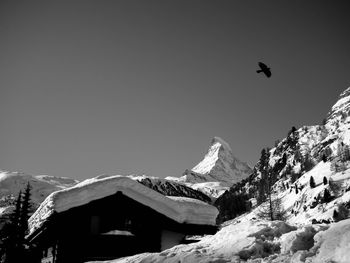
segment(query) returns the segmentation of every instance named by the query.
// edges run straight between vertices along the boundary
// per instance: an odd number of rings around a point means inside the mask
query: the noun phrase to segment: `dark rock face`
[[[169,196],[178,196],[192,198],[200,200],[209,203],[211,202],[211,200],[208,196],[201,192],[193,189],[185,185],[178,183],[165,180],[166,179],[150,178],[145,177],[141,179],[137,179],[137,181],[146,186],[164,195]]]

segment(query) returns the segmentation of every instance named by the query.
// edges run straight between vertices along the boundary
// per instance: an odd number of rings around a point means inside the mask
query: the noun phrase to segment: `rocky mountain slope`
[[[224,191],[228,190],[230,186],[248,177],[253,172],[249,165],[241,161],[234,156],[230,147],[224,140],[218,137],[214,137],[211,142],[210,146],[207,153],[201,162],[200,162],[193,168],[184,172],[183,176],[178,178],[174,177],[168,177],[165,179],[182,183],[183,183],[212,197],[212,198],[216,198],[221,195]]]
[[[155,177],[143,176],[131,176],[129,177],[135,180],[136,180],[142,184],[162,194],[168,196],[178,196],[192,198],[200,200],[209,203],[211,202],[211,198],[203,193],[183,184],[168,180]]]
[[[272,149],[267,149],[255,166],[253,174],[241,182],[236,184],[216,200],[216,206],[222,211],[221,216],[223,220],[229,219],[230,209],[227,201],[240,193],[247,194],[251,199],[253,205],[258,202],[263,188],[267,186],[268,181],[271,185],[272,194],[283,201],[283,206],[287,213],[288,221],[293,223],[304,224],[322,220],[326,222],[336,221],[340,214],[345,213],[350,206],[350,160],[350,119],[349,115],[350,103],[350,87],[340,94],[339,99],[334,105],[321,125],[305,126],[298,129],[293,128],[289,131],[288,136],[275,145]],[[268,164],[268,175],[262,173],[264,158]],[[314,181],[314,185],[310,185],[310,180]]]

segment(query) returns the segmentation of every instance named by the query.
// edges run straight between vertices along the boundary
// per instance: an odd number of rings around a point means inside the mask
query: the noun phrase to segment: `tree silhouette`
[[[314,179],[312,175],[310,178],[310,179],[309,183],[311,188],[315,188],[316,186],[315,180]]]
[[[286,218],[286,212],[284,208],[283,207],[282,200],[278,196],[273,190],[272,185],[273,185],[272,178],[273,176],[271,172],[271,169],[268,169],[267,172],[268,176],[267,177],[267,190],[265,193],[266,199],[265,197],[265,202],[261,204],[257,214],[258,217],[269,220],[273,221],[276,220],[283,220],[283,222]]]
[[[324,175],[323,180],[323,184],[326,185],[327,185],[328,181],[326,177]]]
[[[268,148],[264,148],[261,152],[261,156],[259,160],[258,169],[261,175],[261,176],[258,187],[258,196],[257,200],[258,204],[260,204],[266,199],[266,195],[268,191],[268,180],[271,178],[268,178],[268,174],[270,169],[269,166],[269,150]]]
[[[17,198],[14,211],[9,215],[9,219],[8,221],[1,230],[0,234],[0,238],[2,243],[1,258],[1,262],[4,263],[30,262],[28,257],[29,253],[29,247],[26,243],[25,237],[27,233],[28,229],[28,220],[31,206],[30,201],[30,187],[29,182],[26,188],[24,194],[20,191]]]

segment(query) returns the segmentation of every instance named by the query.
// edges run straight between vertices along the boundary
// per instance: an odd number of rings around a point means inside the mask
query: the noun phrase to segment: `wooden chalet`
[[[117,176],[112,176],[105,178],[96,178],[85,181],[71,188],[52,193],[41,205],[29,220],[30,233],[27,238],[29,242],[35,246],[37,262],[48,263],[75,263],[98,260],[107,260],[147,252],[158,252],[178,244],[187,242],[185,238],[188,235],[214,234],[217,230],[215,220],[218,212],[216,208],[198,200],[178,197],[167,197],[160,194],[127,177]]]

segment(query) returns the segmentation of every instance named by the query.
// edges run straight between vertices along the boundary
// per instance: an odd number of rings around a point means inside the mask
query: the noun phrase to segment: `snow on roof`
[[[30,235],[37,229],[41,227],[44,222],[55,212],[59,213],[75,207],[84,205],[94,200],[100,199],[114,194],[119,190],[125,195],[142,204],[149,207],[158,212],[179,223],[184,223],[204,225],[215,225],[216,218],[218,211],[215,207],[201,201],[189,198],[179,197],[167,197],[141,184],[136,181],[124,176],[115,175],[107,177],[98,177],[86,180],[70,188],[54,192],[48,196],[32,216],[29,220]]]

